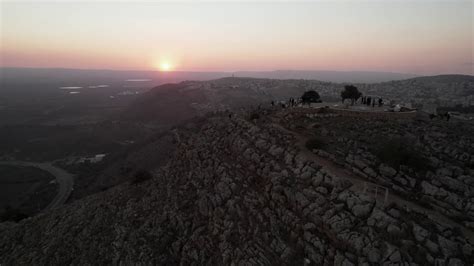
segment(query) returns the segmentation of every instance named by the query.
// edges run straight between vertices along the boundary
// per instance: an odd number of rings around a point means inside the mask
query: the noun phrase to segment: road
[[[59,186],[59,189],[57,194],[54,198],[43,211],[53,209],[58,207],[65,203],[69,197],[72,191],[74,183],[74,176],[62,169],[54,166],[50,163],[24,162],[26,161],[0,161],[0,165],[5,165],[26,166],[35,167],[43,170],[48,172],[54,176]]]

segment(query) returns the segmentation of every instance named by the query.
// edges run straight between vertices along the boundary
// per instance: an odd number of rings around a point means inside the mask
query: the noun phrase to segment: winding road
[[[43,211],[53,209],[58,207],[65,203],[69,197],[72,191],[74,183],[74,176],[62,169],[54,166],[50,163],[27,162],[23,161],[0,161],[0,165],[4,165],[25,166],[35,167],[48,172],[54,176],[59,186],[59,189],[57,194],[54,198]]]

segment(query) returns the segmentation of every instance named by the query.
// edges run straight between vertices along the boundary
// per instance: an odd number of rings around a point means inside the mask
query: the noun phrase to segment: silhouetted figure
[[[276,104],[274,103],[276,102],[272,101],[271,102],[272,107]]]
[[[376,107],[375,106],[375,97],[374,100],[372,102],[372,108]]]
[[[381,107],[383,103],[383,102],[382,98],[379,98],[378,102],[378,106]]]
[[[446,113],[446,120],[449,121],[450,119],[450,114],[448,113]]]
[[[368,97],[367,100],[366,104],[368,105],[366,106],[370,106],[371,102],[371,97]]]

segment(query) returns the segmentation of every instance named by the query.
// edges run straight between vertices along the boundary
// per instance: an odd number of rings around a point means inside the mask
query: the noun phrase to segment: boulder
[[[258,140],[255,144],[256,147],[260,149],[267,149],[268,147],[268,145],[266,141],[262,139]]]
[[[415,238],[418,242],[422,242],[428,237],[430,233],[425,229],[417,224],[413,224],[413,229],[412,231]]]
[[[450,258],[448,264],[448,266],[464,266],[465,264],[458,258]]]
[[[338,213],[327,220],[326,223],[328,223],[335,232],[340,232],[353,226],[352,222],[349,218],[347,214],[344,212],[338,212]]]
[[[354,165],[358,168],[362,170],[363,169],[368,166],[363,162],[361,158],[357,156],[354,156]]]
[[[444,237],[440,236],[438,236],[438,243],[440,247],[442,253],[447,257],[456,255],[458,250],[458,245],[454,242]]]
[[[374,263],[378,263],[380,261],[381,255],[379,249],[375,248],[371,248],[368,252],[367,254],[367,258],[369,262]]]
[[[303,172],[300,176],[301,179],[306,180],[310,179],[312,175],[312,173],[308,171],[304,171],[306,172]]]
[[[310,202],[309,201],[304,195],[303,193],[299,192],[297,192],[295,198],[301,208],[303,208],[307,206]]]
[[[365,217],[369,215],[372,209],[372,208],[371,204],[363,204],[365,205],[360,204],[359,205],[355,205],[351,210],[353,214],[357,217]]]
[[[319,186],[323,180],[324,179],[324,175],[320,172],[317,172],[316,175],[313,175],[312,180],[312,185],[315,187],[319,187]]]
[[[436,195],[438,191],[438,187],[434,186],[426,181],[422,181],[421,185],[423,193],[429,195],[434,196]]]
[[[367,167],[362,171],[365,173],[370,177],[376,177],[377,175],[377,174],[371,167]]]
[[[384,212],[379,209],[376,208],[375,207],[370,216],[367,220],[367,225],[372,226],[374,226],[378,228],[385,228],[390,224],[395,224],[396,220],[391,217]]]
[[[391,167],[384,164],[381,164],[379,167],[379,171],[381,175],[388,177],[392,177],[396,175],[397,173],[397,171]]]
[[[473,247],[469,244],[467,243],[462,247],[462,251],[465,256],[472,256],[473,251]]]
[[[280,147],[275,146],[277,145],[273,145],[269,150],[268,152],[272,155],[276,157],[282,154],[285,151]]]
[[[434,254],[437,254],[439,251],[439,246],[437,244],[430,240],[427,240],[425,244],[425,245],[430,252]]]
[[[391,224],[387,227],[387,232],[391,235],[395,236],[399,236],[401,234],[401,230],[398,226]]]
[[[324,186],[320,186],[315,189],[315,190],[320,193],[324,195],[326,195],[328,192],[327,188],[323,187]]]

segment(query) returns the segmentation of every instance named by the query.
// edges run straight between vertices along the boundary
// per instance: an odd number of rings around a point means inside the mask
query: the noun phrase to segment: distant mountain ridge
[[[274,71],[264,71],[260,72],[248,71],[241,71],[235,72],[235,76],[244,77],[269,78],[274,79],[308,79],[340,83],[375,83],[388,81],[408,79],[418,77],[417,75],[412,74],[389,72],[365,71],[340,71],[318,70],[278,70]]]
[[[418,76],[413,74],[370,71],[340,71],[318,70],[286,70],[264,71],[209,72],[191,71],[175,71],[169,72],[151,71],[129,70],[112,70],[90,69],[41,68],[10,68],[0,68],[0,78],[2,82],[14,79],[19,80],[24,80],[30,78],[37,78],[41,79],[50,78],[55,76],[61,79],[74,79],[81,80],[85,77],[105,79],[111,79],[111,81],[134,78],[151,79],[155,82],[158,81],[160,84],[172,82],[178,82],[186,80],[207,80],[233,76],[238,77],[268,78],[271,79],[309,79],[329,82],[368,83],[372,83],[413,78]]]
[[[452,74],[443,74],[445,75],[425,76],[424,76],[413,78],[413,80],[421,81],[426,82],[448,83],[457,82],[473,82],[474,80],[474,76],[470,75]]]

